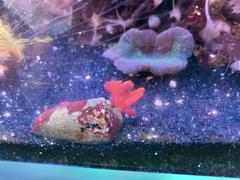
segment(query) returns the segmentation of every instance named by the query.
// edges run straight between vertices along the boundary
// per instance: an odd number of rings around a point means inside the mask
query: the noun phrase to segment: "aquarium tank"
[[[235,177],[240,177],[240,5],[239,0],[41,0],[0,0],[0,160],[53,164],[74,165],[84,167],[91,167],[152,172]]]

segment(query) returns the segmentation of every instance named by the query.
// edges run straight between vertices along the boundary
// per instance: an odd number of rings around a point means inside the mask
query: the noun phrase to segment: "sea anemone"
[[[145,30],[131,29],[124,33],[117,44],[103,53],[103,57],[110,59],[117,68],[124,73],[129,74],[134,74],[141,71],[149,71],[156,75],[174,74],[186,68],[187,62],[187,58],[192,55],[192,53],[194,46],[194,40],[191,33],[187,30],[183,28],[179,27],[174,27],[166,30],[158,35],[152,30]]]

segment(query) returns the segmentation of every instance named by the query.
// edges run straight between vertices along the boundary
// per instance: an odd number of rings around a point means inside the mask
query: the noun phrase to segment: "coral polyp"
[[[0,20],[0,56],[1,62],[5,60],[10,58],[20,62],[21,61],[22,61],[24,56],[23,54],[23,50],[24,46],[22,42],[13,34],[10,27],[6,25]]]

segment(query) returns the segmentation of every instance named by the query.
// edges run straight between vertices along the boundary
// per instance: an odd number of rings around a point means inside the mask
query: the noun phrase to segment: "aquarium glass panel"
[[[39,162],[80,166],[155,172],[226,176],[240,177],[240,171],[240,13],[240,0],[41,0],[0,0],[0,159],[27,162]]]

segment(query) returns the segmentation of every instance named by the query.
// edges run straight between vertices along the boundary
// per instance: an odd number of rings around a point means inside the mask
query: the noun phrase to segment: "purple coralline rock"
[[[180,71],[186,68],[188,62],[186,58],[191,57],[194,46],[194,40],[192,34],[187,30],[183,28],[179,27],[172,27],[159,34],[156,33],[152,30],[145,30],[131,29],[124,33],[117,44],[112,47],[104,52],[103,55],[106,58],[110,59],[117,68],[119,70],[126,74],[135,74],[141,71],[148,71],[156,75],[175,74]]]

